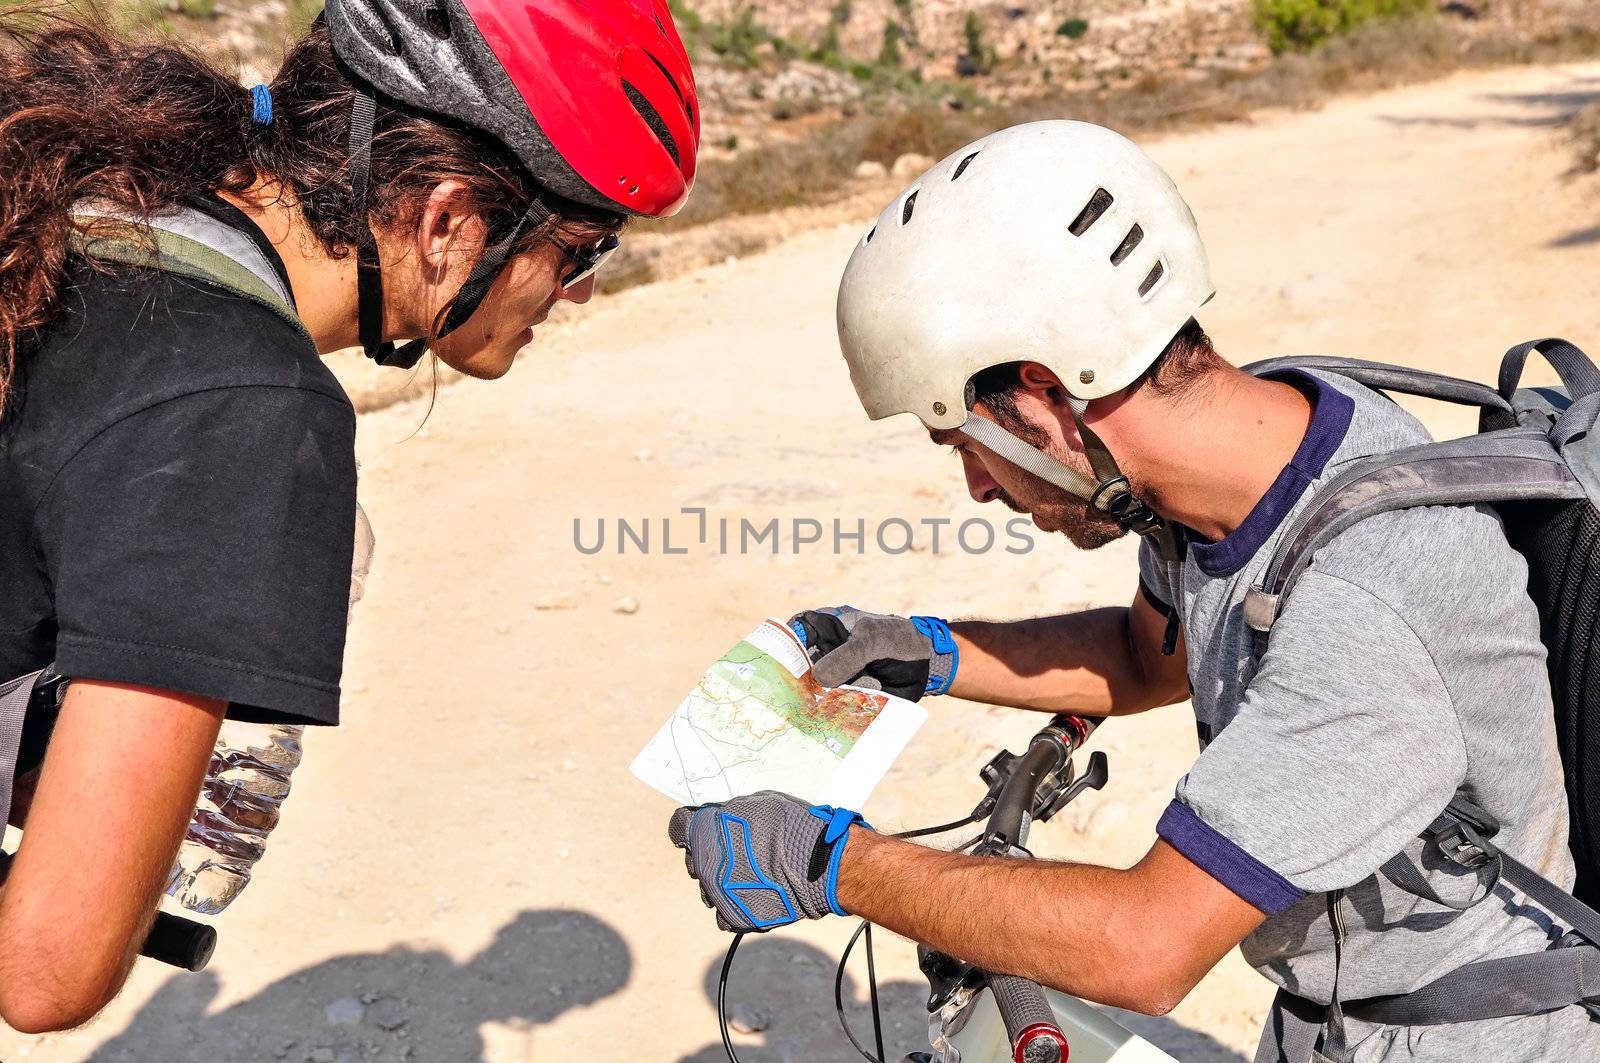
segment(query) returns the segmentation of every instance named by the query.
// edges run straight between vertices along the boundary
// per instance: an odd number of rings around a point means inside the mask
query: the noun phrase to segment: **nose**
[[[593,296],[597,277],[592,275],[581,282],[569,288],[560,289],[558,298],[578,304],[586,304]]]
[[[989,473],[982,461],[968,451],[963,451],[962,455],[964,471],[970,496],[978,503],[985,503],[995,500],[1002,489]]]

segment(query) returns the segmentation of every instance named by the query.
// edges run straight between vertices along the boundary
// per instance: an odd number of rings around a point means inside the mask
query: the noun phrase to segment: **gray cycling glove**
[[[850,684],[877,689],[914,701],[927,694],[944,694],[949,690],[958,669],[959,653],[946,621],[931,617],[904,617],[864,612],[849,605],[801,612],[790,620],[790,626],[806,645],[818,681],[829,687]]]
[[[715,911],[718,927],[727,931],[760,932],[808,918],[848,914],[839,904],[836,891],[838,868],[853,822],[870,828],[856,811],[811,805],[777,791],[764,791],[724,802],[676,809],[668,825],[670,842],[686,850],[685,861],[689,875],[699,881],[702,900]]]

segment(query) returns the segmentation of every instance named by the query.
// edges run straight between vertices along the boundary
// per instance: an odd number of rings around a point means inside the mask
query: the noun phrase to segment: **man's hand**
[[[927,694],[943,694],[949,690],[958,668],[959,654],[947,622],[933,617],[903,617],[863,612],[847,605],[803,612],[790,619],[791,627],[804,636],[818,681],[830,687],[852,684],[884,691],[914,701]]]
[[[715,911],[718,927],[730,931],[764,931],[806,918],[848,914],[836,898],[838,869],[852,822],[867,826],[857,812],[823,806],[810,806],[790,796],[771,790],[724,802],[676,809],[667,830],[673,844],[686,850],[685,862],[689,875],[699,881],[702,900]]]

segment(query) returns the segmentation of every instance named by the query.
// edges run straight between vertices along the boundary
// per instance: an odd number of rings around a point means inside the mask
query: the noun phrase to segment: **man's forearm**
[[[984,703],[1053,712],[1065,711],[1100,716],[1136,713],[1164,703],[1152,689],[1131,640],[1129,608],[1107,607],[1063,615],[1010,622],[964,621],[950,625],[959,647],[960,665],[951,694]]]
[[[1205,891],[1187,893],[1194,901],[1180,913],[1154,900],[1178,879],[1173,864],[1185,859],[1161,842],[1138,866],[1125,870],[1060,862],[964,856],[874,834],[854,827],[841,862],[838,891],[840,903],[852,914],[993,972],[1019,975],[1070,994],[1103,1003],[1153,1014],[1168,1012],[1231,947],[1258,923],[1261,915],[1228,895],[1223,904],[1210,904]]]
[[[1127,965],[1129,943],[1141,934],[1131,917],[1135,906],[1105,903],[1124,892],[1126,872],[1088,865],[972,857],[939,851],[855,829],[841,864],[838,893],[841,904],[852,914],[991,971],[1019,975],[1074,995],[1135,1010],[1152,1011],[1169,1005]]]

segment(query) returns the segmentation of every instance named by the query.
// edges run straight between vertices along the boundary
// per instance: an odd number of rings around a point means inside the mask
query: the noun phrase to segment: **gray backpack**
[[[1539,607],[1571,819],[1570,844],[1577,869],[1575,890],[1570,895],[1493,845],[1498,823],[1462,794],[1423,833],[1446,856],[1490,882],[1503,878],[1574,930],[1549,952],[1469,964],[1410,994],[1366,1001],[1338,1001],[1325,1007],[1283,993],[1257,1059],[1303,1063],[1321,1032],[1323,1057],[1345,1059],[1343,1015],[1391,1025],[1425,1025],[1535,1013],[1581,1003],[1600,1016],[1600,841],[1600,437],[1594,432],[1600,409],[1600,371],[1582,351],[1564,340],[1548,339],[1516,346],[1504,357],[1498,387],[1392,365],[1324,357],[1278,358],[1246,367],[1257,376],[1291,368],[1328,371],[1377,390],[1432,398],[1480,409],[1479,434],[1370,457],[1352,466],[1323,486],[1286,530],[1260,581],[1244,600],[1245,621],[1257,635],[1257,653],[1264,651],[1284,602],[1321,547],[1350,526],[1375,514],[1417,506],[1488,503],[1500,515],[1511,543],[1529,562],[1529,592]],[[1537,351],[1557,369],[1563,388],[1519,388],[1526,359]]]

